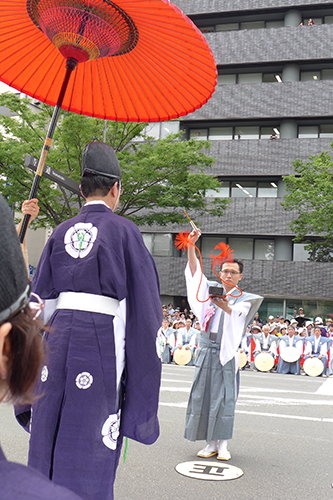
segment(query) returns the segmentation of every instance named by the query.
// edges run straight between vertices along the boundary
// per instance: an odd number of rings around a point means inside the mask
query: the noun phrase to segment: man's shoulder
[[[57,236],[59,234],[64,233],[70,228],[80,224],[89,225],[102,229],[106,226],[112,227],[118,231],[124,231],[133,234],[140,234],[139,228],[131,221],[112,212],[113,211],[103,204],[99,205],[90,205],[82,207],[79,213],[75,216],[59,224],[51,235]]]

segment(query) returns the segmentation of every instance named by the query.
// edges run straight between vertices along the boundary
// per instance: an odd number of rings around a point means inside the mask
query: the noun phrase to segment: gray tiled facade
[[[175,3],[181,10],[189,16],[196,14],[219,13],[227,13],[231,11],[250,11],[255,12],[261,9],[267,9],[282,8],[287,10],[308,7],[312,7],[315,9],[333,3],[329,0],[316,1],[308,0],[203,0],[199,1],[195,0],[177,0]]]
[[[214,157],[216,161],[209,171],[210,175],[227,176],[231,177],[236,175],[249,176],[275,176],[288,175],[293,173],[293,169],[292,162],[296,159],[301,159],[306,162],[310,155],[317,154],[323,151],[331,151],[331,139],[281,139],[277,141],[259,140],[229,141],[211,141],[211,147],[205,152],[209,155]]]
[[[206,105],[183,118],[181,126],[188,134],[189,129],[249,125],[280,127],[281,123],[288,121],[301,125],[328,123],[333,124],[333,80],[314,81],[285,81],[281,83],[256,83],[220,85]],[[282,71],[286,65],[293,64],[307,68],[320,63],[323,68],[332,63],[333,24],[323,24],[310,27],[286,26],[269,29],[252,29],[206,33],[205,37],[213,51],[219,74],[238,72],[257,72]],[[217,160],[208,173],[223,180],[246,179],[261,181],[276,179],[281,183],[282,176],[294,173],[292,163],[297,157],[305,161],[312,155],[324,151],[331,151],[331,138],[316,138],[306,139],[291,137],[273,141],[261,139],[247,140],[213,140],[207,153]],[[259,293],[268,298],[327,301],[333,301],[333,264],[302,261],[274,260],[244,260],[245,270],[242,285],[245,289]],[[292,244],[293,234],[289,226],[295,214],[284,210],[281,206],[282,198],[245,198],[231,198],[223,217],[201,216],[196,219],[204,235],[227,237],[240,237],[286,239]],[[293,9],[314,17],[318,8],[323,16],[333,16],[333,3],[325,0],[320,2],[301,0],[227,0],[177,0],[175,4],[199,26],[211,25],[215,18],[216,23],[228,22],[228,16],[239,16],[239,22],[252,15],[254,20],[257,12],[262,16],[283,16]],[[186,257],[157,257],[155,259],[160,278],[162,296],[173,297],[175,305],[178,298],[186,296],[184,273]],[[142,232],[175,233],[190,228],[185,220],[183,226],[170,225],[166,227],[157,226],[141,227]],[[204,258],[204,272],[213,280],[210,261]]]

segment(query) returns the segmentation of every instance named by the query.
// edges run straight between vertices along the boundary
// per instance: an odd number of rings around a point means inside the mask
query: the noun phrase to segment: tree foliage
[[[182,140],[181,133],[170,135],[165,139],[154,140],[142,134],[147,124],[137,123],[110,122],[62,111],[54,136],[52,147],[46,163],[79,183],[82,152],[87,143],[96,140],[102,142],[105,134],[106,140],[115,150],[119,159],[123,175],[122,182],[124,189],[118,213],[132,220],[138,224],[163,224],[184,222],[183,209],[194,211],[197,217],[206,212],[215,215],[222,215],[228,200],[217,199],[213,202],[208,202],[204,195],[206,189],[217,189],[220,185],[217,179],[206,173],[215,161],[203,152],[210,146],[207,141]],[[28,196],[31,188],[34,173],[24,166],[25,155],[29,154],[38,158],[42,149],[47,128],[54,109],[41,103],[38,107],[31,104],[31,99],[22,99],[13,94],[1,94],[0,99],[0,106],[5,106],[11,110],[11,116],[0,116],[1,133],[0,138],[0,164],[1,168],[0,189],[11,205],[19,207]],[[34,225],[38,227],[55,226],[61,222],[77,214],[82,202],[78,196],[60,187],[43,177],[38,192],[40,214]]]
[[[333,262],[333,226],[332,222],[333,218],[333,163],[330,152],[321,152],[320,154],[311,156],[308,161],[304,163],[299,158],[293,162],[295,174],[283,177],[287,191],[290,192],[284,198],[282,205],[286,210],[295,210],[298,217],[291,222],[290,227],[296,234],[294,241],[305,243],[305,247],[309,252],[309,260],[325,262]]]

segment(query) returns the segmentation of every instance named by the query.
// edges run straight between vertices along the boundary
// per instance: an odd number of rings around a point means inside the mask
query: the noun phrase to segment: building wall
[[[326,300],[332,297],[333,266],[329,263],[266,261],[244,260],[244,273],[241,285],[244,290],[275,298],[288,298],[301,297],[306,300]],[[185,258],[175,258],[155,257],[155,261],[158,268],[162,295],[186,296],[186,290],[184,272],[187,263]],[[212,272],[210,259],[203,259],[205,273],[210,280],[217,280]]]
[[[214,157],[216,161],[209,172],[213,175],[222,175],[231,177],[240,176],[275,176],[288,175],[293,173],[293,169],[292,162],[296,159],[301,159],[306,162],[310,155],[317,154],[323,151],[331,151],[331,139],[281,139],[276,141],[261,140],[219,141],[212,141],[211,146],[206,152],[206,154]]]
[[[236,119],[240,120],[273,118],[278,121],[287,118],[302,118],[319,116],[323,118],[333,116],[333,102],[331,98],[333,90],[333,81],[315,81],[313,82],[299,82],[269,83],[226,85],[217,87],[211,99],[201,108],[185,117],[183,121],[202,120],[229,120]],[[333,34],[333,24],[331,28]]]
[[[309,0],[240,0],[202,0],[199,2],[196,0],[176,0],[175,4],[185,13],[190,16],[195,14],[219,13],[223,12],[227,13],[231,11],[250,11],[255,12],[263,9],[280,8],[288,10],[295,8],[316,8],[333,4],[330,0],[315,1]]]
[[[177,0],[176,5],[193,19],[194,23],[202,27],[223,23],[261,19],[284,19],[284,27],[205,33],[206,38],[214,54],[219,74],[284,71],[290,65],[305,71],[319,66],[323,69],[331,67],[331,48],[333,40],[333,24],[322,24],[309,27],[299,27],[297,17],[333,16],[333,3],[328,1],[319,2],[302,0],[204,0],[200,2],[193,0]],[[282,123],[291,123],[295,126],[328,123],[333,125],[332,80],[296,81],[219,85],[212,97],[202,108],[183,118],[181,126],[189,135],[189,129],[249,125],[280,127]],[[273,176],[282,182],[282,176],[293,173],[292,161],[300,157],[304,162],[312,155],[324,151],[331,151],[331,138],[300,139],[295,137],[272,141],[263,139],[253,140],[213,140],[207,153],[217,159],[209,173],[220,177],[221,181],[243,178],[262,180]],[[329,307],[333,297],[332,289],[333,267],[331,263],[299,262],[279,259],[275,255],[275,260],[245,260],[245,269],[241,287],[279,301],[294,300],[317,301],[317,311],[321,301]],[[236,236],[270,238],[275,239],[275,247],[287,241],[291,249],[293,234],[289,225],[295,214],[283,210],[280,198],[232,198],[223,216],[219,218],[206,215],[199,218],[198,224],[204,235]],[[186,297],[184,274],[186,257],[154,257],[160,277],[162,296]],[[185,229],[191,229],[185,220],[183,226],[145,227],[143,231],[176,233]],[[204,272],[213,280],[210,260],[204,258]],[[292,20],[295,26],[288,26],[292,9],[298,11]]]

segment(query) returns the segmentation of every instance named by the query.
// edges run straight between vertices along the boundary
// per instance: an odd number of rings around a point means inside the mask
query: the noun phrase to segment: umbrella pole
[[[62,86],[59,95],[57,103],[55,107],[44,144],[39,161],[29,197],[30,200],[36,197],[41,177],[42,177],[48,153],[51,146],[52,140],[60,112],[63,100],[68,84],[72,72],[78,64],[75,58],[68,58],[66,64],[66,72]],[[26,214],[23,219],[19,235],[20,242],[23,243],[28,226],[30,215]]]

